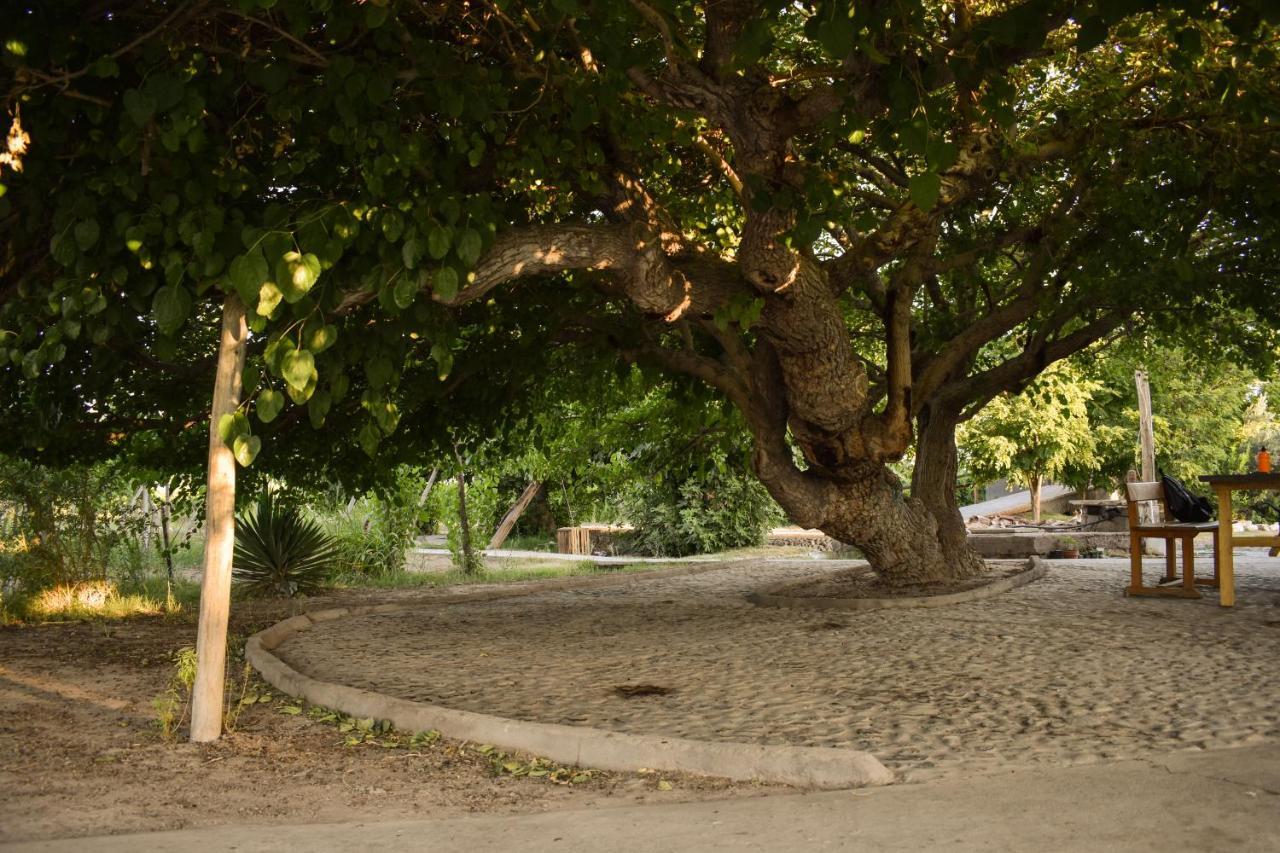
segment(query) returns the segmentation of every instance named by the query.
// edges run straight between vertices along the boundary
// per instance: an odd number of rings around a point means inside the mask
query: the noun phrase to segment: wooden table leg
[[[1234,606],[1234,573],[1233,560],[1232,495],[1229,487],[1216,487],[1218,501],[1219,527],[1217,546],[1217,563],[1220,598],[1220,605],[1224,607]]]
[[[1195,589],[1194,552],[1194,535],[1181,538],[1183,570],[1183,586],[1188,595],[1195,594],[1199,597]],[[1168,544],[1172,545],[1172,541]]]

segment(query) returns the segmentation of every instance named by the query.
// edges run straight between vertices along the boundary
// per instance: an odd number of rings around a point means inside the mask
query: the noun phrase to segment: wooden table
[[[1232,491],[1261,490],[1280,491],[1280,472],[1230,475],[1216,475],[1200,476],[1200,480],[1212,486],[1217,497],[1219,528],[1217,546],[1217,569],[1220,591],[1220,605],[1227,608],[1235,604],[1234,581],[1233,547],[1280,547],[1280,536],[1273,534],[1253,534],[1235,535],[1232,526],[1233,509]]]

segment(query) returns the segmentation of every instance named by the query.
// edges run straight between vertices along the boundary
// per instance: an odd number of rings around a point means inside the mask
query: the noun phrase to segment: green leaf
[[[330,323],[322,326],[313,325],[309,330],[307,337],[306,348],[316,354],[325,351],[337,341],[338,335],[338,328]]]
[[[941,188],[941,180],[938,174],[931,172],[926,172],[909,178],[909,191],[912,202],[923,211],[929,211],[937,203]]]
[[[383,357],[378,357],[366,363],[365,368],[366,376],[370,388],[377,390],[387,385],[393,374],[393,366],[389,358]]]
[[[434,260],[441,260],[448,254],[451,244],[451,230],[439,225],[433,225],[427,233],[427,250],[430,257]]]
[[[359,431],[357,438],[362,450],[371,458],[376,455],[377,448],[381,440],[381,436],[377,428],[370,422],[366,422]]]
[[[283,294],[274,282],[266,281],[261,286],[258,292],[258,303],[256,307],[256,312],[265,317],[271,317],[283,299]]]
[[[384,214],[381,220],[381,226],[384,237],[391,242],[397,242],[403,233],[404,223],[403,218],[398,211],[392,210]]]
[[[161,333],[165,335],[171,335],[180,329],[188,317],[192,309],[192,298],[185,288],[176,285],[160,288],[153,299],[152,310]]]
[[[320,429],[323,425],[328,412],[331,406],[331,398],[328,392],[321,390],[313,394],[308,403],[308,415],[313,428]]]
[[[269,278],[268,264],[260,249],[254,249],[233,259],[229,268],[229,276],[233,286],[245,304],[251,305],[259,302],[261,287]]]
[[[220,417],[218,425],[219,436],[224,443],[229,444],[239,435],[250,432],[248,421],[242,411],[227,413]]]
[[[306,404],[313,395],[318,386],[318,375],[313,373],[310,377],[305,385],[301,387],[296,387],[292,385],[287,385],[286,390],[289,397],[295,404],[300,405]]]
[[[480,234],[473,229],[467,228],[460,234],[456,251],[459,258],[466,266],[473,267],[479,259],[482,249],[482,242]]]
[[[413,302],[419,290],[418,284],[416,280],[407,276],[403,276],[397,283],[394,288],[393,294],[394,302],[398,308],[404,309],[410,306]]]
[[[232,447],[233,453],[238,463],[243,467],[250,467],[261,449],[261,438],[251,435],[239,435],[234,440]]]
[[[402,259],[405,267],[409,269],[414,269],[424,254],[426,248],[421,240],[415,237],[405,241],[402,248]]]
[[[282,410],[284,405],[284,395],[277,390],[268,388],[259,393],[255,407],[258,418],[264,423],[268,423],[274,420]]]
[[[319,258],[311,253],[303,254],[296,251],[292,251],[284,254],[277,268],[276,284],[282,292],[285,300],[291,304],[298,302],[307,294],[318,278],[321,268]]]
[[[303,390],[316,373],[314,355],[306,349],[295,349],[285,353],[281,363],[281,372],[284,379],[292,388]]]
[[[944,171],[956,163],[958,156],[958,149],[956,145],[943,139],[934,138],[929,140],[926,146],[926,157],[931,171],[938,172]]]
[[[138,127],[144,127],[155,112],[156,106],[155,100],[136,89],[129,89],[124,93],[123,102],[126,112]]]
[[[390,434],[395,430],[400,418],[400,413],[397,405],[392,402],[385,402],[372,407],[372,413],[375,420],[384,433]]]
[[[138,253],[144,245],[145,231],[141,226],[131,226],[125,232],[126,248],[132,253]]]
[[[443,381],[450,374],[453,362],[453,355],[449,348],[442,343],[438,342],[431,347],[431,354],[437,365],[437,372],[439,379]]]
[[[385,6],[379,6],[371,3],[365,6],[365,25],[370,29],[375,29],[381,27],[387,20],[389,13],[389,9]]]
[[[459,287],[459,279],[456,271],[450,267],[442,267],[436,272],[433,290],[436,299],[445,302],[450,302],[456,297]]]
[[[100,235],[100,229],[96,220],[92,219],[88,219],[80,222],[75,226],[74,233],[76,243],[82,252],[89,251],[97,242]]]

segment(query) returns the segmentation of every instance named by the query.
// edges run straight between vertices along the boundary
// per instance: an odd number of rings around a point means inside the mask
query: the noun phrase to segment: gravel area
[[[275,651],[289,665],[313,677],[443,706],[521,719],[699,739],[866,749],[908,781],[1031,763],[1075,764],[1184,749],[1218,748],[1280,741],[1280,561],[1240,553],[1237,557],[1237,607],[1221,609],[1212,589],[1199,601],[1124,598],[1128,559],[1054,561],[1045,579],[991,599],[943,608],[831,614],[753,607],[742,598],[748,591],[850,568],[852,561],[760,561],[692,575],[619,577],[617,584],[576,589],[538,590],[499,600],[422,606],[406,613],[346,618],[318,625],[293,637]],[[627,696],[618,686],[654,685],[669,692]]]

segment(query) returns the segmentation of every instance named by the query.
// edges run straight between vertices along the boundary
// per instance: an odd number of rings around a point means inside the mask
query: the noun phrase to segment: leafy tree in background
[[[859,546],[888,583],[940,580],[979,570],[955,508],[955,426],[998,395],[1021,388],[1050,364],[1125,326],[1181,331],[1217,323],[1216,338],[1242,348],[1267,347],[1274,324],[1276,41],[1273,3],[1030,0],[935,2],[591,2],[352,3],[339,0],[100,0],[87,5],[63,0],[21,7],[7,22],[0,93],[16,151],[0,168],[0,421],[6,446],[56,459],[142,447],[178,460],[199,454],[219,307],[246,308],[252,336],[239,413],[224,430],[240,461],[303,470],[326,451],[345,476],[366,476],[359,450],[393,463],[452,434],[483,435],[501,425],[558,345],[578,347],[586,367],[619,358],[699,380],[736,407],[752,437],[754,472],[792,519]],[[910,498],[890,467],[917,442]]]
[[[1092,358],[1080,360],[1080,369],[1099,384],[1089,401],[1089,419],[1098,428],[1097,469],[1093,482],[1108,488],[1119,488],[1128,470],[1139,470],[1138,413],[1134,372],[1140,368],[1147,372],[1152,395],[1153,423],[1157,462],[1162,470],[1197,488],[1196,478],[1203,474],[1243,472],[1251,458],[1246,446],[1246,413],[1258,396],[1259,384],[1252,369],[1221,357],[1208,344],[1195,349],[1160,345],[1137,337],[1121,342]]]
[[[1092,397],[1101,387],[1099,383],[1083,379],[1068,362],[1046,370],[1019,394],[999,396],[961,428],[960,447],[966,467],[973,476],[981,480],[1007,479],[1010,483],[1030,489],[1033,520],[1039,522],[1041,515],[1041,488],[1044,481],[1065,479],[1086,480],[1097,467],[1098,426],[1090,423],[1089,406]]]

